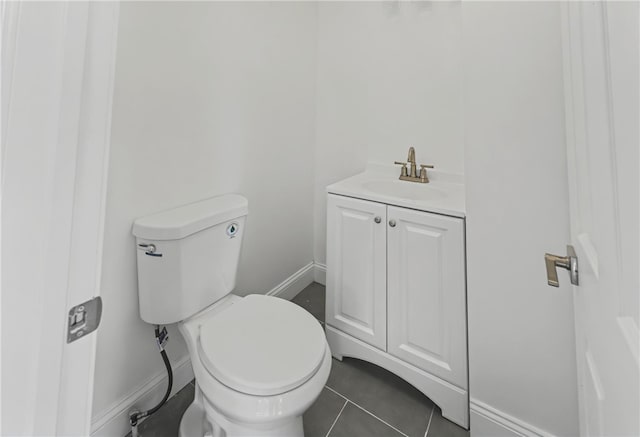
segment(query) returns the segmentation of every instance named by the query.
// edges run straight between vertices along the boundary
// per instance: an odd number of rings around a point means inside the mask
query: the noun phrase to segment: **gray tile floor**
[[[334,359],[329,379],[319,398],[303,416],[305,437],[469,437],[469,432],[443,418],[439,408],[429,399],[402,379],[387,371],[372,364],[356,359],[345,358],[342,362]],[[194,387],[192,382],[174,396],[153,416],[144,421],[139,427],[141,436],[177,437],[180,418],[193,399]],[[293,302],[306,309],[324,325],[325,287],[314,282],[294,298]]]

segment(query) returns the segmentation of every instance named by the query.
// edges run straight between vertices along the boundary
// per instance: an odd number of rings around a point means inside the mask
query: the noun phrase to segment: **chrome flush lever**
[[[567,256],[561,257],[553,254],[545,253],[545,262],[547,275],[548,285],[556,287],[559,287],[559,282],[556,267],[562,267],[570,272],[570,280],[573,285],[579,285],[578,267],[578,263],[575,251],[572,245],[567,245]]]
[[[138,245],[138,249],[141,250],[145,251],[145,254],[151,256],[158,257],[162,257],[162,253],[157,253],[156,250],[156,246],[153,244],[149,244],[141,243],[139,244]]]

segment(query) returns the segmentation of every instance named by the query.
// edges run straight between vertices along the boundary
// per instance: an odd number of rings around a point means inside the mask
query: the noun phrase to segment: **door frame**
[[[119,7],[119,2],[65,2],[41,5],[22,2],[2,2],[3,89],[2,114],[2,204],[3,211],[2,270],[18,272],[2,276],[3,300],[2,314],[3,372],[2,433],[25,435],[89,435],[92,409],[96,344],[96,333],[66,344],[67,313],[70,308],[100,295],[102,257]],[[7,257],[21,249],[20,240],[4,237],[10,234],[29,236],[35,222],[41,239],[31,246],[34,262],[26,265],[24,257]],[[30,353],[38,357],[37,363],[19,372],[30,381],[24,388],[10,383],[20,365],[20,359]],[[39,277],[40,287],[20,288],[19,274]],[[13,337],[8,330],[27,329],[27,337]],[[41,197],[20,203],[20,197],[42,192]],[[15,327],[15,314],[22,314],[24,325]],[[18,390],[29,391],[27,396],[16,396]],[[34,162],[43,172],[33,173]],[[30,309],[21,312],[22,304]],[[21,401],[8,403],[14,397]]]

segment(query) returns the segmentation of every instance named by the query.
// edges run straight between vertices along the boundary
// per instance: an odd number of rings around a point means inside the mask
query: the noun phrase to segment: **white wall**
[[[493,424],[473,411],[496,413],[533,432],[542,431],[561,436],[578,435],[572,292],[566,275],[562,273],[560,289],[547,286],[543,256],[545,252],[563,254],[569,238],[560,10],[559,3],[470,3],[463,4],[465,112],[465,173],[466,181],[470,386],[472,414],[471,428],[474,435],[495,435]]]
[[[314,257],[317,262],[326,263],[326,185],[364,170],[368,160],[391,164],[396,160],[406,160],[408,147],[415,146],[417,162],[436,165],[438,169],[463,174],[463,142],[461,97],[461,4],[457,2],[388,2],[384,3],[352,2],[329,2],[318,5],[318,59],[316,136],[315,231]]]
[[[94,417],[99,416],[150,379],[165,372],[153,338],[153,328],[139,320],[135,250],[130,224],[137,217],[219,194],[238,191],[249,198],[249,213],[237,288],[237,293],[264,293],[313,260],[313,150],[315,113],[316,5],[309,3],[122,3],[121,10],[115,88],[102,291],[104,303],[103,320],[99,331],[95,385]],[[168,355],[174,363],[188,354],[177,330],[171,328]]]

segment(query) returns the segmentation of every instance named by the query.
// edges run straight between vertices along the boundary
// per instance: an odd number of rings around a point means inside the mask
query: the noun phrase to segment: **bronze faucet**
[[[407,162],[401,162],[395,161],[395,164],[402,165],[401,171],[400,180],[423,183],[429,183],[429,180],[427,176],[427,168],[434,168],[434,165],[420,165],[420,174],[418,177],[415,156],[415,151],[414,147],[409,147]],[[410,172],[408,171],[407,166],[408,163],[411,163]]]

